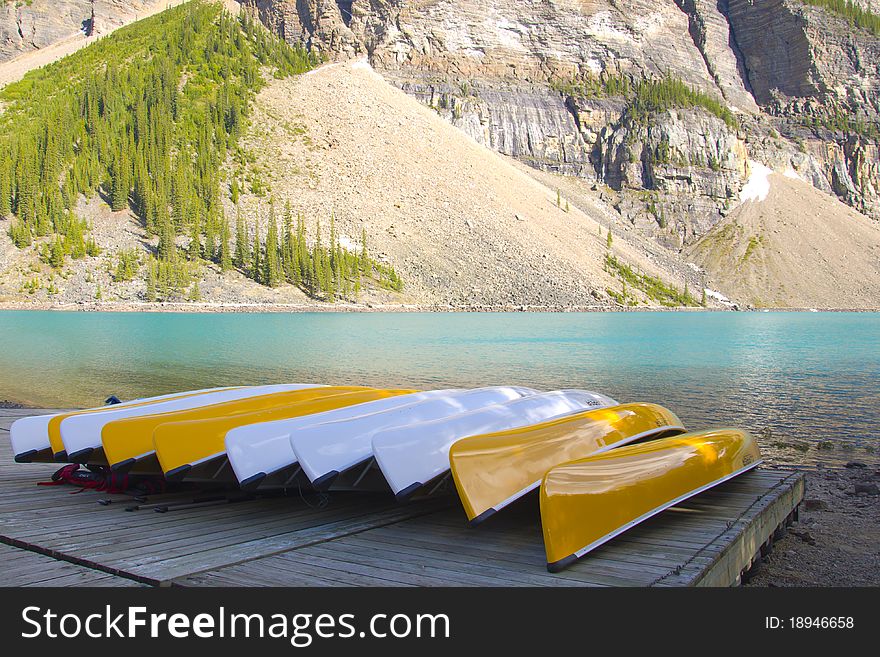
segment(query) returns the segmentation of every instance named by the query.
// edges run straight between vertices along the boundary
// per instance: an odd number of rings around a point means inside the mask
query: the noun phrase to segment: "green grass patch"
[[[607,271],[621,280],[627,285],[642,292],[651,300],[663,306],[670,307],[676,307],[687,306],[696,307],[700,305],[699,301],[691,295],[687,289],[679,290],[665,283],[659,278],[635,271],[628,265],[621,262],[614,256],[606,253],[605,260],[605,267]],[[616,294],[608,290],[609,294],[619,302]],[[624,292],[623,301],[627,302],[627,296]]]

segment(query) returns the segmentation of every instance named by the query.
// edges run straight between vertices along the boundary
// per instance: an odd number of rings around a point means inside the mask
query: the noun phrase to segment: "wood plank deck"
[[[77,586],[116,587],[132,587],[140,585],[132,580],[112,575],[90,568],[63,561],[28,550],[21,549],[0,543],[0,586],[7,587],[73,587]]]
[[[306,494],[176,510],[161,515],[150,510],[126,512],[130,497],[89,491],[78,494],[69,486],[37,487],[59,467],[53,464],[14,464],[7,433],[12,420],[36,411],[0,409],[0,542],[5,543],[0,554],[0,584],[105,585],[257,586],[261,585],[320,586],[642,586],[732,585],[771,536],[789,519],[804,495],[803,474],[783,470],[759,469],[717,487],[634,528],[560,574],[547,574],[536,497],[527,497],[476,529],[467,528],[458,500],[446,498],[401,505],[388,495],[337,493],[325,498]],[[191,493],[155,499],[189,499]],[[97,499],[112,499],[110,506],[97,505]],[[43,579],[39,563],[46,563]]]

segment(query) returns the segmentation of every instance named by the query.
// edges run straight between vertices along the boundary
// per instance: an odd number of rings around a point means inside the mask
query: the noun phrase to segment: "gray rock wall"
[[[30,4],[18,1],[0,0],[0,63],[27,52],[39,49],[81,33],[89,26],[92,9],[91,0],[33,0]],[[121,22],[121,18],[129,18],[147,4],[149,0],[96,0],[94,6],[98,31],[102,30],[102,25]]]

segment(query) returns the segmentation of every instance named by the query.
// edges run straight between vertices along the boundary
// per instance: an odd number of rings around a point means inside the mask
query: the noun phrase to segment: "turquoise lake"
[[[2,311],[0,321],[0,398],[41,407],[98,406],[109,393],[124,399],[209,386],[279,382],[306,382],[430,388],[514,384],[546,389],[573,387],[600,390],[621,401],[654,401],[670,407],[693,429],[732,424],[765,433],[762,446],[801,461],[836,451],[874,452],[880,424],[880,313],[598,313],[576,314],[514,313],[405,313],[205,314]]]

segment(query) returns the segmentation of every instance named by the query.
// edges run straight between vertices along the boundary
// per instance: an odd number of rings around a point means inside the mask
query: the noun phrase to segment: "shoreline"
[[[653,306],[635,307],[591,305],[579,306],[528,306],[515,304],[494,306],[482,305],[463,306],[410,304],[347,304],[343,303],[325,304],[283,304],[187,302],[99,302],[77,303],[10,302],[0,302],[0,311],[27,311],[133,313],[190,313],[195,314],[218,313],[468,313],[476,312],[493,313],[525,312],[545,313],[670,312],[756,312],[807,312],[864,313],[880,312],[880,308],[801,308],[779,307],[758,308],[678,307]]]
[[[880,462],[872,458],[870,462],[852,461],[842,468],[824,468],[821,463],[816,469],[806,471],[806,493],[799,512],[799,518],[773,546],[771,551],[754,570],[745,585],[751,587],[880,586],[880,512]]]

